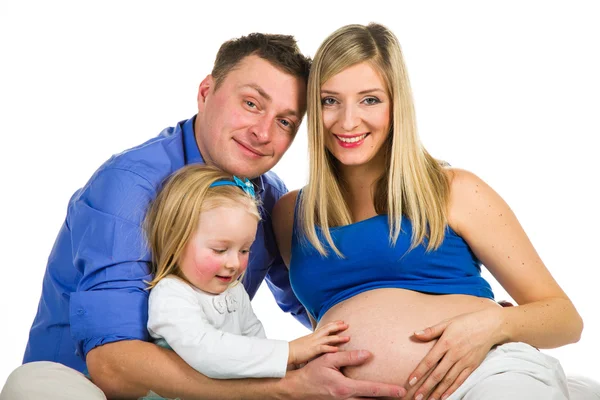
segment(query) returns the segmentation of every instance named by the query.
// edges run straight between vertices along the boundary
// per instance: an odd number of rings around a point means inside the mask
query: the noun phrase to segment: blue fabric
[[[137,399],[140,400],[180,400],[180,398],[172,399],[164,398],[157,394],[151,391],[145,396]]]
[[[113,156],[97,170],[83,188],[77,191],[69,201],[67,215],[48,260],[38,311],[32,326],[23,363],[44,360],[58,362],[85,373],[85,355],[96,346],[122,340],[150,340],[146,328],[147,321],[148,293],[145,282],[152,279],[150,272],[151,255],[146,245],[142,224],[148,205],[155,197],[164,179],[187,164],[203,162],[194,135],[194,117],[164,130],[156,137],[139,146]],[[306,326],[310,326],[307,315],[290,288],[288,272],[278,252],[271,225],[271,211],[275,203],[288,189],[272,171],[254,179],[262,205],[261,211],[262,217],[243,282],[251,299],[265,278],[283,312],[290,312]]]
[[[325,241],[322,231],[317,227],[317,233],[329,255],[323,258],[294,224],[290,266],[290,280],[295,294],[315,320],[319,321],[324,314],[333,306],[362,292],[380,288],[400,288],[432,294],[464,294],[494,299],[490,284],[481,277],[481,264],[474,255],[465,241],[450,228],[446,228],[444,241],[436,251],[427,252],[423,244],[408,252],[411,242],[412,226],[407,218],[402,218],[402,231],[394,247],[389,245],[389,229],[386,215],[379,215],[372,218],[349,225],[329,228],[334,242],[345,258],[339,258]]]

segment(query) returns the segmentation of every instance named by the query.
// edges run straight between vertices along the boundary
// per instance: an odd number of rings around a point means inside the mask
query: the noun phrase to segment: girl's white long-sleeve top
[[[149,308],[148,331],[154,339],[164,339],[167,343],[179,356],[200,373],[211,378],[222,379],[276,377],[283,377],[286,373],[289,349],[288,341],[267,339],[262,325],[252,310],[249,297],[242,284],[238,284],[218,295],[204,292],[175,277],[165,277],[151,291],[149,298]]]

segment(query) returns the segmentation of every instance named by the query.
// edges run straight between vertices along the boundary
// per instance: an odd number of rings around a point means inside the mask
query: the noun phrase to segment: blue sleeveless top
[[[421,244],[408,253],[411,243],[412,225],[406,217],[402,218],[402,230],[394,247],[389,244],[389,231],[387,215],[380,215],[349,225],[329,228],[334,242],[345,258],[339,258],[324,239],[321,229],[317,226],[317,234],[328,253],[328,257],[323,257],[301,232],[296,226],[296,211],[294,219],[290,266],[290,279],[292,288],[297,297],[317,322],[333,306],[362,292],[380,288],[401,288],[431,294],[462,294],[495,299],[489,283],[481,277],[481,264],[472,252],[467,243],[448,226],[445,231],[444,240],[437,250],[426,252],[426,245]]]

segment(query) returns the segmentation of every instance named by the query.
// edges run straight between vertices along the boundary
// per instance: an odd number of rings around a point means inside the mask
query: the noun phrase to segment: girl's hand
[[[414,400],[423,400],[427,398],[431,400],[444,400],[453,393],[482,362],[491,348],[495,345],[505,340],[501,333],[502,321],[500,310],[486,310],[461,315],[444,321],[431,327],[426,328],[422,331],[415,332],[414,337],[421,341],[429,341],[439,338],[434,346],[418,365],[409,378],[409,385],[414,386],[425,376],[430,373],[428,377],[420,385],[414,396]]]
[[[305,363],[324,353],[331,353],[339,351],[337,345],[347,343],[350,339],[349,337],[335,335],[347,329],[349,326],[342,321],[335,321],[327,324],[319,328],[311,334],[300,338],[290,342],[289,349],[288,364],[300,364]]]

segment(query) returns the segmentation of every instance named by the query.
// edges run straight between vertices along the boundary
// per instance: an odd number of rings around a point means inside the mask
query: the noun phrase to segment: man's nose
[[[265,116],[261,116],[252,127],[252,133],[255,138],[257,142],[262,144],[267,143],[271,141],[272,133],[273,126],[271,118]]]

